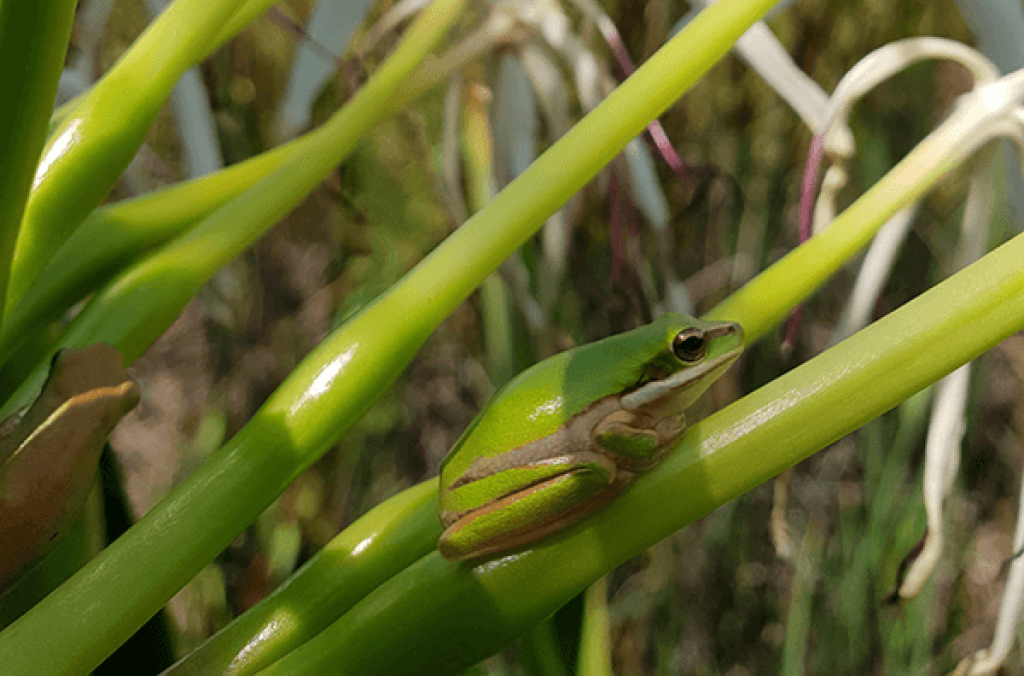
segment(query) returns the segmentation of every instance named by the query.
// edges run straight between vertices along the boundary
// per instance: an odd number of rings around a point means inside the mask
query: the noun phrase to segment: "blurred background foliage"
[[[1021,464],[1023,339],[1018,336],[981,359],[974,382],[959,487],[948,501],[946,553],[926,591],[910,603],[888,604],[901,563],[925,532],[920,482],[928,393],[923,393],[780,477],[710,515],[617,570],[608,580],[615,674],[941,673],[989,642],[1010,549]],[[142,405],[120,425],[113,439],[134,511],[141,515],[236,432],[325,332],[387,288],[459,224],[443,185],[440,141],[445,92],[441,86],[372,130],[349,160],[255,246],[220,272],[158,343],[131,368],[144,393]],[[614,180],[607,171],[583,190],[569,240],[566,281],[559,287],[543,345],[516,319],[516,363],[521,368],[549,353],[648,321],[659,266],[671,265],[700,312],[797,244],[798,187],[811,135],[775,93],[743,63],[730,55],[660,120],[692,173],[684,180],[660,162],[657,171],[672,213],[668,240],[658,240],[627,196],[613,219]],[[168,606],[181,655],[267,594],[344,526],[387,497],[436,474],[441,459],[496,387],[485,353],[479,298],[463,304],[432,337],[398,385],[381,398],[341,443],[303,476]],[[296,49],[312,40],[302,29],[313,10],[313,0],[288,0],[252,24],[200,68],[227,165],[276,145],[274,122]],[[970,42],[972,38],[953,2],[815,1],[793,4],[772,18],[771,27],[801,68],[828,91],[866,52],[907,36],[934,35]],[[939,120],[968,82],[958,67],[928,63],[903,73],[868,97],[853,116],[859,149],[850,198],[878,178]],[[856,271],[850,266],[807,304],[792,341],[779,335],[757,343],[707,399],[702,413],[735,399],[826,348]],[[949,275],[966,186],[954,176],[926,199],[875,315],[882,315]],[[637,64],[658,48],[688,7],[675,0],[601,0]],[[359,37],[391,6],[386,0],[375,3],[312,109],[314,125],[346,100],[391,47],[387,39],[362,54]],[[145,166],[155,186],[180,180],[184,168],[170,108],[150,131]],[[117,0],[98,48],[101,71],[144,29],[148,15],[136,0]],[[528,657],[514,647],[483,665],[481,673],[530,673]],[[486,85],[494,78],[499,50],[467,68],[466,79]],[[568,656],[580,608],[571,606],[558,617]],[[616,73],[611,54],[596,32],[583,27],[581,38]],[[522,251],[534,290],[542,273],[534,243]],[[1004,206],[995,219],[999,238],[1018,228]],[[464,17],[464,31],[482,18],[480,6]],[[1016,653],[1006,668],[1016,674],[1024,664]],[[134,194],[122,185],[111,199]]]

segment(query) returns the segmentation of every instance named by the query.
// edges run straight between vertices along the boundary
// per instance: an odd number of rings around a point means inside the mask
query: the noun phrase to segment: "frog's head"
[[[682,315],[664,315],[656,324],[663,328],[659,339],[664,346],[647,363],[642,377],[636,388],[621,398],[621,404],[626,410],[647,409],[682,411],[694,403],[712,383],[725,372],[742,351],[744,342],[743,330],[738,323],[705,321]]]

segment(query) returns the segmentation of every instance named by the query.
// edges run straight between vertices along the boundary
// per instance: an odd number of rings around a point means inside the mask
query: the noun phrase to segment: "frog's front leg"
[[[598,453],[582,452],[539,461],[531,465],[505,471],[454,489],[452,497],[458,503],[458,492],[469,489],[480,494],[500,495],[501,497],[461,513],[441,514],[446,529],[439,540],[440,553],[448,560],[461,561],[515,548],[536,541],[592,512],[626,487],[634,475],[630,472],[619,470],[611,460]]]
[[[594,429],[594,441],[603,449],[618,456],[618,464],[634,471],[643,471],[655,465],[671,443],[680,437],[687,427],[684,414],[669,415],[657,421],[651,420],[649,415],[642,412],[619,409],[606,416]]]

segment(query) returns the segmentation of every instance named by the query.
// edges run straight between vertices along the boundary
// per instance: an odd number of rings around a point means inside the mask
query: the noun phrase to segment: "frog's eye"
[[[673,351],[678,358],[685,363],[692,364],[700,361],[704,358],[706,351],[706,343],[704,333],[702,330],[695,328],[689,328],[680,332],[675,336],[672,346]]]

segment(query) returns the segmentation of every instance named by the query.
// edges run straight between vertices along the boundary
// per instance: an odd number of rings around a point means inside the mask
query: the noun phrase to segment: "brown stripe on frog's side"
[[[480,520],[502,511],[529,497],[529,493],[540,490],[552,482],[567,479],[567,475],[561,475],[539,483],[514,494],[502,497],[473,512],[468,521],[460,524],[463,514],[445,524],[447,531],[438,543],[442,554],[447,560],[462,561],[483,557],[528,545],[560,530],[578,521],[604,506],[628,487],[636,476],[632,471],[619,470],[613,483],[606,489],[589,499],[540,521],[527,524],[520,528],[491,539],[485,545],[474,547],[467,551],[460,551],[453,541],[457,539],[457,535],[464,527],[471,527]]]
[[[591,433],[600,421],[621,408],[618,395],[612,395],[598,400],[576,415],[551,434],[495,456],[481,456],[475,459],[463,474],[453,481],[449,487],[453,490],[478,480],[486,478],[506,470],[533,465],[548,460],[561,457],[590,448],[592,441]]]
[[[612,459],[605,454],[587,450],[583,450],[538,461],[531,465],[511,468],[503,472],[485,477],[479,480],[492,494],[490,498],[478,503],[472,504],[460,510],[453,505],[439,511],[442,523],[446,529],[470,514],[483,517],[495,511],[495,505],[508,506],[546,486],[558,483],[575,475],[586,473],[594,477],[603,476],[602,485],[608,486],[619,480],[626,472],[619,468]],[[510,490],[498,493],[495,486],[487,484],[511,473],[521,477],[532,472],[537,476],[534,480],[521,480]]]

